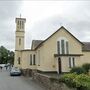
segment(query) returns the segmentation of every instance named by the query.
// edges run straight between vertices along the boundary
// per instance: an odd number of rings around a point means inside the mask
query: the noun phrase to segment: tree
[[[13,64],[14,60],[14,52],[6,49],[4,46],[1,46],[0,49],[0,64],[4,64],[9,63]]]

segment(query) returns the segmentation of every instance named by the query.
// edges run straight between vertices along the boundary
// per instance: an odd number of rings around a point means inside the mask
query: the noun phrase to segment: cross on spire
[[[21,19],[21,15],[20,13],[20,17]]]

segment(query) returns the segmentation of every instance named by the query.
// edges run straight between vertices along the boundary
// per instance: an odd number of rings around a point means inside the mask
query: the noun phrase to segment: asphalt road
[[[30,78],[26,78],[22,76],[11,77],[9,74],[9,72],[5,70],[3,70],[1,71],[0,69],[0,90],[45,90],[44,87],[39,84],[35,82]]]

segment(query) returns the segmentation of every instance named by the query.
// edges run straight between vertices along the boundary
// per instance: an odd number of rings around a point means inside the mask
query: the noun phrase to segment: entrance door
[[[61,71],[61,58],[59,56],[58,61],[58,72],[60,75]]]

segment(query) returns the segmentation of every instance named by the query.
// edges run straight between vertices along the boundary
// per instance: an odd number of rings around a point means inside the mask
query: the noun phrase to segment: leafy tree
[[[6,49],[4,46],[1,46],[0,49],[0,64],[4,64],[9,63],[13,64],[14,60],[14,52]]]

